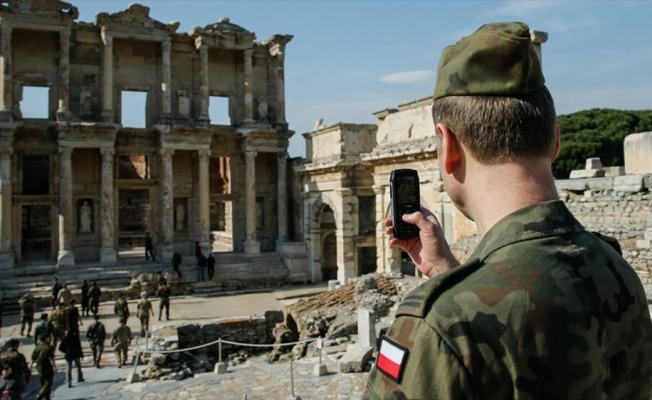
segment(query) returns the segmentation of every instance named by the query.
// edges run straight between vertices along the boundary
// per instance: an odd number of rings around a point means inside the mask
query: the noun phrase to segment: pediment
[[[111,14],[105,12],[97,14],[95,24],[101,27],[114,28],[110,30],[132,30],[137,32],[152,33],[158,32],[165,35],[174,34],[179,27],[179,23],[175,22],[168,24],[163,23],[154,19],[149,16],[150,8],[139,4],[132,4],[126,10]]]
[[[79,15],[78,8],[69,3],[57,0],[5,0],[0,2],[0,10],[7,11],[19,14],[32,14],[45,17],[65,17],[73,19],[77,19]]]

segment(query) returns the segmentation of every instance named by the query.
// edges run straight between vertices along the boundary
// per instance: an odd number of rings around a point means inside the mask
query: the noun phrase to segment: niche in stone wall
[[[78,199],[76,208],[77,212],[77,232],[81,234],[91,234],[94,230],[93,205],[93,200],[88,198]]]
[[[177,231],[183,231],[188,229],[187,218],[188,213],[187,198],[174,198],[174,229]]]
[[[358,196],[359,206],[359,217],[358,221],[359,227],[359,235],[375,235],[375,228],[376,224],[375,217],[375,196]]]
[[[262,197],[256,197],[256,224],[257,228],[264,228],[265,226],[265,198],[261,196]]]
[[[23,155],[22,160],[22,194],[27,195],[49,195],[50,179],[50,157],[46,154],[42,154],[40,155]]]

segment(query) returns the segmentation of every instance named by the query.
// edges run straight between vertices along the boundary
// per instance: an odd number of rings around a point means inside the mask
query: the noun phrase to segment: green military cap
[[[540,62],[531,39],[529,27],[521,22],[485,24],[470,36],[463,38],[457,43],[444,49],[439,63],[433,100],[448,96],[460,96],[471,95],[516,97],[525,95],[543,86],[545,82]]]

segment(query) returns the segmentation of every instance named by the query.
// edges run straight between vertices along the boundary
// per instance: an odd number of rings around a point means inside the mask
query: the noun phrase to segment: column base
[[[9,270],[13,268],[15,264],[15,261],[13,253],[8,251],[1,251],[0,254],[0,271],[4,271]]]
[[[245,241],[244,246],[245,254],[256,255],[256,254],[260,254],[260,242],[257,241],[253,239],[248,239],[250,240]]]
[[[57,121],[60,122],[67,122],[71,121],[72,117],[72,113],[68,110],[58,110],[56,115],[57,117]]]
[[[160,250],[161,251],[157,252],[157,255],[163,263],[168,262],[170,262],[173,256],[174,252],[174,246],[172,245],[160,245]]]
[[[115,117],[114,119],[114,115],[115,115],[113,111],[103,111],[101,115],[102,115],[102,118],[103,122],[110,123],[114,123]]]
[[[75,264],[75,259],[73,251],[69,250],[60,250],[58,254],[57,261],[57,263],[59,267],[64,266],[74,266]]]
[[[0,112],[0,122],[13,122],[13,114],[11,110],[7,108],[5,109],[1,109]]]
[[[106,264],[113,264],[117,263],[117,252],[115,249],[111,248],[101,248],[100,251],[99,258],[101,263]]]

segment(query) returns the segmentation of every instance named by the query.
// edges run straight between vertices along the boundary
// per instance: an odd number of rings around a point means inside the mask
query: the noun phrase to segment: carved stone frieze
[[[62,17],[62,16],[73,19],[78,18],[79,14],[78,9],[71,4],[63,1],[55,0],[7,0],[0,2],[0,12],[8,11],[11,12],[25,14],[36,14],[40,16],[53,17]]]

